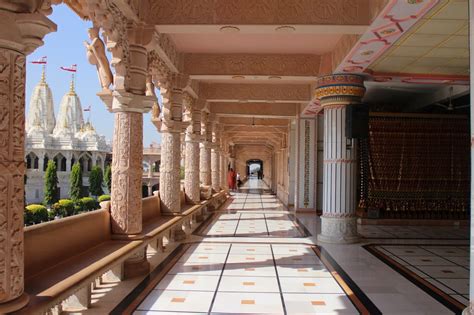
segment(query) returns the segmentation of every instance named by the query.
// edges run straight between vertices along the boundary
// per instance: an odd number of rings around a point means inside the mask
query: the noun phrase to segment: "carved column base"
[[[462,315],[470,315],[472,314],[470,310],[470,307],[469,306],[463,310]]]
[[[138,276],[147,275],[150,271],[150,264],[147,259],[146,252],[146,247],[144,249],[135,253],[132,257],[128,259],[124,262],[123,271],[125,279],[129,279]]]
[[[4,303],[0,304],[0,314],[4,314],[13,312],[19,310],[27,305],[29,301],[29,296],[25,293],[24,293],[19,297],[6,303]]]
[[[342,218],[324,217],[324,214],[321,218],[321,234],[318,235],[318,241],[328,243],[346,244],[355,243],[359,241],[359,237],[357,233],[357,222],[355,216],[351,217],[340,217]]]

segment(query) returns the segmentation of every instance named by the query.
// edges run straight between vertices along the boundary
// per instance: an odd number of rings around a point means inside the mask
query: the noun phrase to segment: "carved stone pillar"
[[[345,129],[346,105],[360,102],[365,90],[362,77],[353,75],[331,75],[319,78],[316,95],[324,109],[324,151],[323,200],[323,214],[321,218],[321,232],[318,236],[318,240],[325,242],[338,243],[349,243],[358,241],[357,227],[355,213],[356,207],[357,150],[354,143],[348,147]]]
[[[199,179],[200,175],[199,167],[200,159],[200,153],[199,144],[201,137],[201,113],[194,101],[188,96],[185,103],[186,111],[185,109],[186,122],[190,125],[186,128],[185,139],[185,147],[186,151],[185,158],[185,191],[187,198],[196,204],[200,202],[200,183]]]
[[[113,145],[111,199],[112,230],[114,234],[121,235],[136,235],[140,233],[142,229],[142,190],[141,186],[142,178],[142,167],[143,151],[139,148],[143,148],[143,116],[141,112],[119,111],[114,114],[114,128]]]
[[[202,141],[200,145],[200,180],[201,184],[207,186],[211,186],[212,182],[211,181],[211,150],[212,138],[211,125],[209,121],[209,113],[205,112],[202,112],[202,121],[201,125],[202,129],[201,128]]]
[[[221,163],[220,158],[221,150],[219,144],[220,135],[217,122],[213,122],[212,129],[212,138],[211,161],[211,177],[212,187],[214,191],[219,192],[221,189],[221,181],[220,177],[221,171]]]
[[[28,303],[28,297],[24,292],[24,237],[23,233],[24,191],[24,181],[25,167],[24,163],[25,113],[25,56],[42,44],[42,38],[48,33],[56,30],[56,26],[40,12],[43,8],[40,1],[20,1],[12,2],[5,1],[0,3],[0,68],[0,142],[2,147],[0,154],[0,314],[9,313],[20,309]]]
[[[180,200],[180,173],[181,151],[181,133],[185,126],[182,115],[183,107],[183,90],[188,83],[188,77],[180,74],[173,74],[168,79],[168,81],[161,85],[160,90],[163,100],[163,119],[161,127],[162,138],[161,149],[160,182],[160,187],[159,192],[162,205],[162,213],[178,213],[181,211]]]

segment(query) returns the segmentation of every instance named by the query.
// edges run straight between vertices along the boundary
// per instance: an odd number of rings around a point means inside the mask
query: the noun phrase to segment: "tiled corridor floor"
[[[294,221],[295,216],[289,211],[272,195],[262,193],[266,188],[261,181],[251,180],[240,193],[232,193],[232,200],[197,234],[171,254],[172,258],[162,269],[161,276],[144,284],[141,296],[132,303],[135,314],[394,314],[449,314],[460,313],[448,307],[434,295],[430,294],[383,259],[366,248],[373,246],[395,260],[404,262],[404,267],[421,269],[430,281],[446,284],[442,288],[458,288],[452,296],[465,303],[466,286],[458,281],[445,280],[445,276],[431,275],[418,263],[424,259],[443,260],[442,254],[432,251],[427,259],[424,251],[417,256],[417,250],[449,248],[462,252],[469,241],[445,239],[409,239],[397,238],[397,228],[388,228],[380,239],[373,235],[357,244],[345,245],[317,244],[316,237],[320,230],[320,219],[312,214],[297,214],[298,222]],[[403,246],[416,249],[413,256],[407,257],[396,251]],[[439,230],[448,233],[445,227],[421,227],[424,234],[432,234]],[[457,267],[463,268],[463,278],[466,273],[466,255],[456,258]],[[303,225],[308,234],[303,234],[298,226]],[[369,231],[366,227],[358,227],[362,230]]]

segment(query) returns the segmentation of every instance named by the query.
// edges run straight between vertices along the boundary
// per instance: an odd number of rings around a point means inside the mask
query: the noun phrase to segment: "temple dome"
[[[71,82],[70,89],[63,97],[60,104],[58,117],[54,131],[54,135],[58,135],[75,134],[81,131],[81,129],[84,123],[81,103],[79,98],[74,89],[74,84],[75,83]]]
[[[52,92],[45,78],[45,72],[43,71],[40,82],[34,88],[30,102],[26,130],[28,134],[31,133],[45,132],[51,134],[55,127],[56,122],[55,119],[53,99]]]

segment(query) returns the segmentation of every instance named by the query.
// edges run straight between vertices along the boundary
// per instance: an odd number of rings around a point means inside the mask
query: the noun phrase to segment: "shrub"
[[[73,165],[70,177],[70,195],[71,199],[75,201],[80,199],[82,196],[83,191],[82,176],[82,170],[80,164],[77,162]]]
[[[51,219],[52,219],[57,216],[61,217],[65,217],[73,215],[75,212],[75,206],[73,201],[68,199],[61,199],[56,203],[52,206],[50,214]]]
[[[58,181],[56,164],[53,160],[49,160],[47,166],[44,178],[44,204],[51,205],[58,201],[58,191],[59,193],[58,185]]]
[[[103,194],[104,193],[102,188],[103,182],[103,174],[102,169],[98,166],[94,166],[91,171],[89,175],[89,189],[90,193],[94,196],[98,196]]]
[[[111,198],[110,195],[105,194],[98,197],[98,202],[108,201],[112,199]]]
[[[89,197],[85,197],[80,200],[82,211],[90,211],[94,210],[99,209],[99,203],[93,198]]]
[[[28,225],[35,224],[43,222],[48,221],[48,211],[45,206],[36,204],[32,204],[25,207],[24,217],[25,223],[26,224]]]
[[[111,192],[112,174],[111,165],[109,165],[105,168],[104,177],[104,181],[108,189],[109,193]]]

